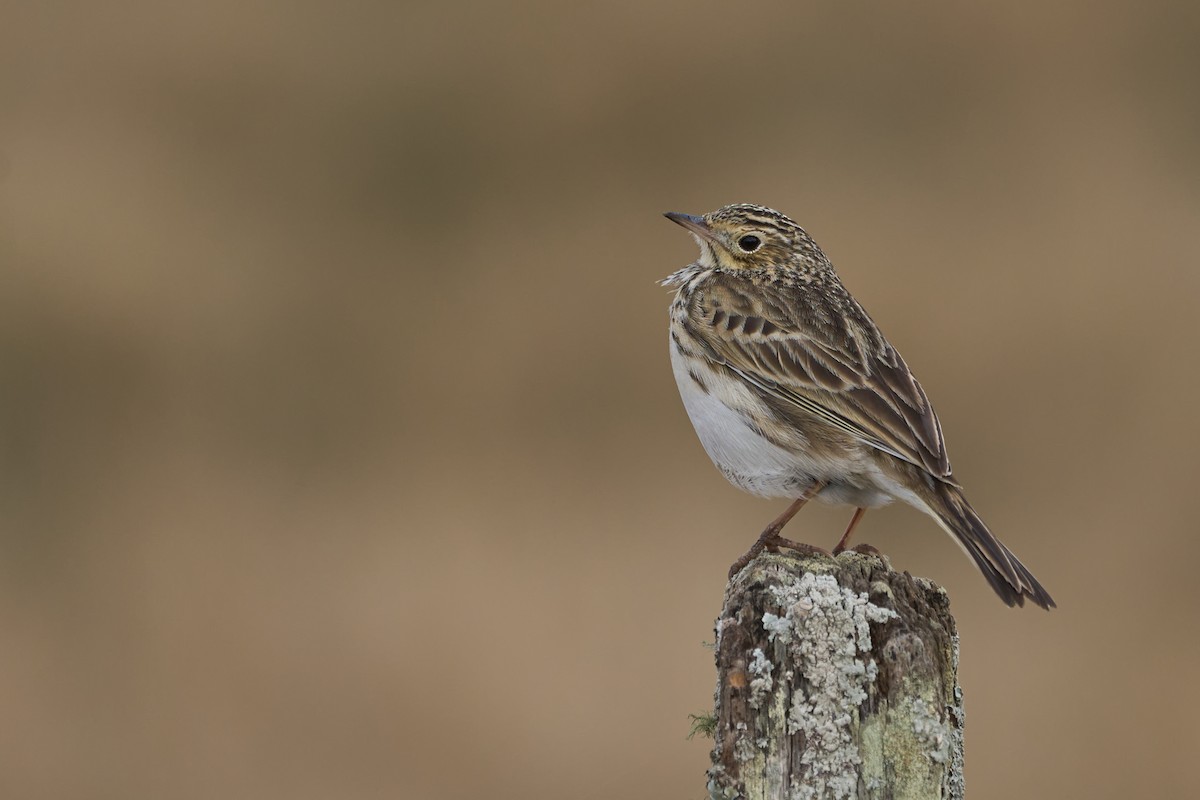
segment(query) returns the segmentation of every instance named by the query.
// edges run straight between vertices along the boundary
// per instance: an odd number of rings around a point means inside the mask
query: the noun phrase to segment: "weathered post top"
[[[929,581],[893,571],[884,557],[845,552],[836,557],[763,554],[730,580],[716,631],[717,685],[713,761],[709,774],[709,792],[716,800],[820,800],[824,798],[943,798],[959,800],[963,797],[963,709],[957,678],[957,635],[946,592]]]

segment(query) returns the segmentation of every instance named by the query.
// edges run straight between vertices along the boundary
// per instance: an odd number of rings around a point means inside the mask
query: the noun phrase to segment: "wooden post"
[[[893,571],[884,558],[847,552],[836,557],[763,554],[730,581],[716,629],[717,686],[713,753],[708,788],[714,800],[786,800],[939,798],[960,800],[963,796],[963,706],[957,679],[957,635],[946,592],[931,582]]]

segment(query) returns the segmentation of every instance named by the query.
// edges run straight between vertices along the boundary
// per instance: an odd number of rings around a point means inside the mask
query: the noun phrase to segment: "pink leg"
[[[867,509],[860,507],[855,512],[845,532],[833,550],[833,554],[836,555],[844,551],[856,526],[864,514]]]
[[[750,549],[731,566],[729,574],[730,579],[739,572],[765,549],[769,549],[774,552],[781,546],[801,552],[816,553],[828,553],[821,548],[791,541],[778,536],[783,528],[807,502],[825,487],[826,481],[816,481],[778,517],[770,523]]]

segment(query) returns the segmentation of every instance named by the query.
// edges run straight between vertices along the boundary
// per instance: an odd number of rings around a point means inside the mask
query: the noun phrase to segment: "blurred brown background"
[[[667,293],[653,282],[695,257],[690,237],[658,215],[748,201],[775,206],[805,224],[919,375],[940,410],[956,469],[985,518],[1057,596],[1059,611],[1008,610],[931,521],[898,506],[867,516],[859,533],[904,568],[947,586],[961,627],[970,797],[1179,797],[1193,791],[1200,654],[1196,626],[1197,293],[1200,289],[1200,5],[1193,3],[1035,3],[497,4],[129,3],[4,5],[0,65],[0,796],[15,798],[701,798],[708,742],[686,740],[688,714],[710,708],[714,674],[707,649],[728,566],[782,507],[730,488],[706,459],[680,406],[666,358]],[[829,546],[850,512],[817,506],[802,513],[791,534]]]

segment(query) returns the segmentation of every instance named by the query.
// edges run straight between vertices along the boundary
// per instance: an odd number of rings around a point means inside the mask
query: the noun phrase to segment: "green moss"
[[[687,738],[689,740],[693,739],[697,734],[710,739],[714,737],[717,723],[717,717],[713,714],[709,713],[689,714],[690,728]]]

